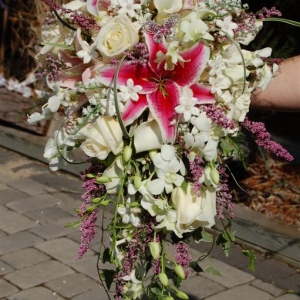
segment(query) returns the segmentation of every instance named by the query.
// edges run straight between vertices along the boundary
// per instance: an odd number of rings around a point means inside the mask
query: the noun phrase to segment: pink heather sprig
[[[266,58],[262,58],[263,61],[270,64],[276,64],[280,65],[284,60],[285,59],[279,58],[273,58],[270,57]]]
[[[291,161],[294,159],[292,155],[285,149],[279,144],[274,141],[271,140],[271,135],[267,131],[263,122],[253,122],[251,121],[246,117],[243,123],[243,125],[254,137],[256,144],[264,149],[269,151],[279,157],[286,159],[287,161]]]
[[[96,234],[96,222],[98,218],[99,213],[99,209],[96,209],[86,217],[81,223],[80,229],[81,235],[81,242],[80,247],[78,253],[78,257],[80,260],[87,251],[88,251],[90,243],[94,238]]]
[[[256,13],[257,17],[257,18],[261,19],[273,17],[281,17],[282,15],[282,13],[277,9],[275,8],[277,7],[272,7],[269,9],[265,7],[264,8],[260,10],[260,11]]]
[[[45,78],[47,76],[50,81],[55,81],[59,76],[63,66],[64,66],[64,62],[56,58],[51,55],[47,55],[46,60],[46,68],[43,70],[39,70],[35,73],[35,77],[41,79],[41,78]]]
[[[72,22],[72,23],[76,24],[86,31],[93,30],[99,30],[100,28],[95,19],[89,16],[86,16],[70,10],[62,10],[66,13],[71,13],[70,18]]]
[[[91,160],[91,164],[88,169],[81,173],[80,175],[84,182],[82,186],[85,190],[81,197],[84,201],[80,206],[78,210],[78,218],[84,218],[81,222],[80,230],[81,234],[81,242],[80,247],[78,253],[78,258],[82,258],[83,256],[88,250],[91,242],[95,236],[96,232],[96,228],[95,227],[99,212],[98,208],[89,213],[88,214],[87,210],[91,203],[92,199],[103,196],[105,192],[105,186],[100,184],[96,184],[95,178],[89,178],[85,175],[90,174],[94,174],[96,175],[102,173],[104,168],[101,164],[97,164],[95,161]]]
[[[124,255],[122,268],[117,274],[115,278],[117,287],[115,295],[114,294],[115,299],[123,299],[124,289],[126,282],[121,278],[128,275],[129,275],[136,265],[142,264],[145,259],[146,248],[149,242],[153,241],[154,233],[154,229],[157,223],[151,216],[147,215],[143,220],[142,224],[138,226],[133,235],[133,238],[127,243],[126,251]],[[161,241],[160,233],[156,233],[156,241],[159,242]],[[156,271],[160,268],[156,265]]]
[[[221,109],[216,106],[212,104],[213,105],[203,106],[203,108],[204,110],[208,118],[209,118],[215,123],[218,125],[222,126],[225,129],[234,129],[235,123],[227,117],[223,111]]]
[[[233,30],[236,35],[238,34],[242,39],[244,35],[246,37],[248,34],[253,33],[254,35],[257,33],[257,29],[255,25],[257,19],[255,15],[253,13],[249,13],[243,12],[241,14],[234,19],[234,21],[238,26],[237,28]]]
[[[176,253],[175,254],[175,260],[177,264],[182,266],[185,273],[186,279],[189,275],[189,264],[192,260],[192,258],[189,251],[189,246],[186,244],[182,242],[181,242],[177,244],[175,248]]]
[[[219,176],[220,174],[219,189],[216,195],[216,202],[217,214],[219,219],[224,219],[224,210],[228,210],[230,218],[234,218],[234,213],[233,211],[234,205],[231,200],[232,200],[232,196],[229,192],[228,179],[229,176],[226,171],[226,167],[220,166],[218,168]]]
[[[194,161],[189,162],[190,171],[193,177],[192,182],[193,180],[193,190],[196,196],[200,196],[201,188],[202,184],[200,183],[200,179],[203,174],[203,168],[201,164],[203,159],[197,156],[196,156],[194,160]]]
[[[99,30],[100,28],[95,19],[89,16],[86,16],[75,11],[68,9],[65,8],[55,3],[54,1],[50,0],[41,0],[52,9],[56,11],[60,10],[63,14],[70,14],[68,17],[71,23],[76,24],[85,30]]]

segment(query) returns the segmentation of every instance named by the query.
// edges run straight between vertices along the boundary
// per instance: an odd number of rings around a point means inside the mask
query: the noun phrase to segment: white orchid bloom
[[[122,223],[127,224],[131,223],[134,227],[137,227],[140,223],[140,219],[137,215],[139,212],[140,214],[140,209],[135,207],[131,208],[130,205],[130,204],[132,201],[133,200],[129,197],[126,201],[126,203],[124,207],[120,206],[117,209],[118,213],[122,216]]]
[[[153,180],[149,183],[148,188],[149,192],[154,195],[158,195],[162,193],[165,188],[166,193],[171,193],[173,189],[173,185],[180,186],[184,179],[182,175],[178,174],[179,170],[183,174],[185,174],[185,168],[182,161],[176,156],[174,147],[170,145],[162,145],[161,152],[156,154],[153,158],[153,162],[155,166],[156,174],[158,178]]]
[[[141,283],[136,277],[135,272],[136,274],[136,270],[134,269],[129,273],[131,274],[122,277],[123,280],[126,281],[130,281],[130,282],[138,284]]]

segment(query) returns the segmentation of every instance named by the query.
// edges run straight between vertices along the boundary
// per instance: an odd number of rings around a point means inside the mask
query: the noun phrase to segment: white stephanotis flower
[[[96,46],[95,44],[89,45],[86,41],[82,41],[81,48],[82,46],[82,50],[80,50],[77,52],[76,53],[77,57],[81,58],[82,59],[84,64],[88,64],[93,58],[97,58],[98,57],[98,53],[99,52],[95,51]]]
[[[224,69],[226,69],[226,65],[224,61],[222,56],[221,55],[217,55],[215,58],[208,61],[208,64],[211,68],[210,72],[209,70],[209,75],[212,76],[221,74]]]
[[[171,193],[173,189],[173,185],[180,186],[185,178],[177,172],[179,172],[184,175],[185,173],[185,168],[182,161],[176,156],[175,150],[173,146],[169,145],[162,145],[161,152],[154,155],[153,160],[155,167],[156,174],[158,178],[153,180],[149,183],[148,188],[149,192],[154,195],[158,195],[162,193],[165,188],[166,193]]]
[[[126,83],[126,85],[122,85],[118,87],[121,92],[117,94],[120,96],[120,100],[126,102],[129,100],[138,101],[139,97],[138,93],[142,91],[142,86],[138,85],[134,85],[133,79],[129,78]]]
[[[232,17],[233,16],[229,15],[228,16],[223,19],[225,20],[220,20],[219,18],[216,22],[216,25],[221,28],[221,32],[220,30],[219,33],[221,36],[228,35],[232,38],[234,35],[234,34],[233,30],[238,28],[238,26],[236,23],[232,22]]]
[[[132,201],[133,200],[129,197],[126,201],[126,203],[124,207],[120,206],[117,209],[118,213],[122,216],[122,223],[127,224],[131,223],[133,226],[137,227],[140,223],[140,219],[137,215],[140,213],[140,209],[136,207],[131,208],[130,205],[130,204]]]
[[[131,18],[135,17],[137,11],[141,10],[141,8],[142,8],[140,4],[134,3],[134,0],[118,0],[118,3],[121,8],[119,9],[118,14],[120,14],[127,13]]]
[[[194,96],[193,98],[193,93],[191,89],[188,87],[183,87],[182,90],[182,94],[179,100],[180,100],[180,104],[179,105],[175,107],[175,111],[179,114],[182,114],[182,118],[184,122],[186,122],[190,121],[192,116],[196,116],[199,115],[199,108],[195,107],[198,101]]]

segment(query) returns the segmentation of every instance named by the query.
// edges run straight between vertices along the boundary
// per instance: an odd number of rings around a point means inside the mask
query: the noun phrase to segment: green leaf
[[[256,256],[255,255],[251,250],[247,249],[245,250],[243,250],[242,253],[250,259],[249,264],[248,262],[248,267],[251,271],[255,271],[254,263],[256,259]]]
[[[75,50],[75,47],[72,45],[59,44],[46,42],[45,42],[40,43],[44,46],[48,46],[47,45],[59,48],[71,50]]]
[[[205,273],[209,273],[214,275],[222,277],[222,274],[211,266],[209,266],[205,268],[204,271]]]
[[[106,284],[107,289],[109,290],[111,286],[111,285],[113,282],[115,274],[115,270],[108,269],[104,269],[103,268],[102,273],[100,273],[101,278],[104,279],[104,280]]]
[[[199,265],[197,261],[192,261],[191,263],[190,261],[189,267],[197,273],[200,273],[205,271],[199,266]]]
[[[200,227],[198,228],[192,232],[192,236],[195,242],[198,243],[202,241],[205,242],[212,242],[212,238],[211,235],[206,232],[203,228]]]
[[[81,221],[77,221],[75,222],[70,222],[65,225],[66,228],[77,228],[79,225],[80,227]]]
[[[202,240],[200,241],[207,242],[212,242],[213,240],[211,235],[204,230],[202,232]]]

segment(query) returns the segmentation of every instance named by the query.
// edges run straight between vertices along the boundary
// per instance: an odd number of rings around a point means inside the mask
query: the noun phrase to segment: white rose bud
[[[179,278],[183,280],[184,279],[186,278],[184,270],[182,266],[180,265],[176,265],[174,269],[175,272]]]
[[[162,272],[163,273],[161,273],[158,275],[159,279],[162,284],[162,285],[167,286],[168,286],[168,278],[166,274]]]
[[[214,184],[218,185],[219,183],[219,173],[217,169],[211,169],[210,173],[210,177]]]
[[[140,190],[139,189],[141,185],[141,181],[142,181],[140,176],[134,176],[134,186],[136,190]]]
[[[111,178],[107,176],[103,176],[96,178],[96,183],[98,183],[98,184],[111,182]]]
[[[151,254],[154,259],[158,259],[160,255],[160,244],[158,242],[152,241],[154,242],[149,242],[148,245],[150,249]]]
[[[78,134],[84,137],[85,141],[81,144],[80,148],[84,151],[87,156],[91,157],[95,157],[101,160],[105,160],[110,152],[111,152],[115,155],[122,151],[123,147],[123,134],[120,126],[118,122],[113,117],[105,116],[99,116],[96,122],[88,124],[81,129]]]
[[[123,154],[123,161],[126,163],[129,161],[132,155],[132,149],[131,147],[127,145],[124,149]]]
[[[189,299],[188,295],[181,291],[178,291],[176,294],[177,297],[181,299],[188,300]]]

